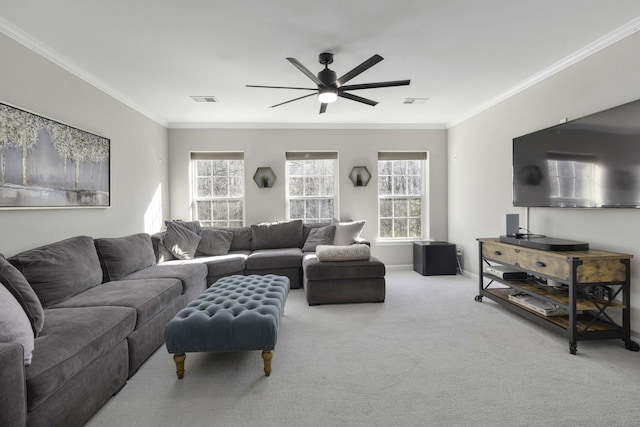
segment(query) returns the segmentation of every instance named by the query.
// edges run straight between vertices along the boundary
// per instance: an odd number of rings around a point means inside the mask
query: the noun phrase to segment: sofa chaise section
[[[35,339],[35,348],[33,362],[26,370],[26,379],[28,422],[29,426],[74,425],[81,425],[116,392],[125,385],[129,369],[127,336],[134,330],[136,314],[132,308],[120,307],[82,307],[76,308],[45,309],[46,322],[40,336]]]
[[[157,266],[151,239],[144,233],[120,238],[96,239],[86,236],[79,236],[26,251],[0,262],[2,282],[12,279],[20,286],[11,288],[14,294],[22,292],[16,299],[22,306],[33,329],[34,349],[31,364],[26,366],[24,356],[16,357],[16,344],[1,344],[0,357],[3,362],[0,407],[12,405],[12,412],[0,411],[0,425],[24,425],[24,418],[28,426],[82,426],[118,390],[163,342],[165,325],[186,303],[206,289],[207,267],[201,264]],[[11,370],[13,375],[5,375],[5,369]]]

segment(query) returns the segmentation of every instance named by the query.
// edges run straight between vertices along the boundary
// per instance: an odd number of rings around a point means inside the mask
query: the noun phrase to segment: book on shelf
[[[508,296],[509,300],[516,304],[520,305],[545,316],[563,316],[568,315],[568,310],[556,304],[543,300],[532,295],[520,292],[517,292]]]

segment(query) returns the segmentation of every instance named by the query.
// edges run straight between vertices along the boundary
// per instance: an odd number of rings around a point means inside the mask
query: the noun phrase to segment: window
[[[288,219],[302,219],[304,223],[325,222],[331,221],[335,214],[338,186],[336,181],[337,159],[337,152],[312,152],[308,153],[298,152],[286,152],[286,159]]]
[[[204,153],[191,153],[191,164],[193,176],[192,192],[193,196],[192,217],[200,222],[202,226],[233,227],[239,227],[244,225],[244,158],[243,153],[227,152],[206,152]]]
[[[410,153],[406,152],[379,152],[378,157],[378,200],[379,234],[380,238],[397,239],[414,239],[423,237],[426,210],[425,179],[426,160],[427,156],[425,152]]]
[[[598,163],[599,159],[595,156],[590,155],[566,153],[547,152],[547,164],[550,189],[550,197],[562,204],[571,205],[597,206],[602,204],[602,170]]]

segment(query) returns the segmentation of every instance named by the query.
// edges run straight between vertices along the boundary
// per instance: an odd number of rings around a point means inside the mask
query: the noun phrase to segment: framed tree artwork
[[[106,138],[60,123],[0,102],[0,209],[99,207],[110,207],[110,140]]]

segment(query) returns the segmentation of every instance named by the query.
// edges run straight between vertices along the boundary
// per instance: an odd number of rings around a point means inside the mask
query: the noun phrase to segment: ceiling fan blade
[[[345,92],[339,91],[338,96],[358,102],[373,106],[377,105],[378,102],[351,94]]]
[[[293,87],[273,86],[253,85],[246,85],[246,87],[257,88],[266,88],[285,89],[305,90],[312,90],[316,92],[317,88],[311,88]]]
[[[340,90],[358,90],[363,89],[378,88],[398,86],[409,85],[411,80],[399,80],[393,81],[370,83],[351,85],[340,86]]]
[[[285,58],[290,62],[297,68],[301,71],[315,83],[319,86],[321,87],[325,87],[325,84],[320,81],[320,79],[297,60],[294,58]]]
[[[321,105],[319,114],[322,114],[326,112],[328,104],[326,103],[322,103]]]
[[[336,80],[338,87],[342,86],[345,83],[370,68],[374,65],[383,60],[381,56],[376,54]]]
[[[274,105],[273,105],[268,108],[273,108],[295,101],[312,96],[316,95],[315,93],[311,93],[311,94],[306,95],[296,98],[290,100]]]

